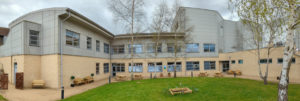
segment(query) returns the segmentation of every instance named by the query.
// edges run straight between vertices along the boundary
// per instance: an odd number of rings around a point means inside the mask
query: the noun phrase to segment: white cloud
[[[55,7],[68,7],[78,12],[94,21],[105,28],[113,33],[121,33],[125,31],[122,27],[125,25],[115,23],[112,18],[113,18],[112,13],[109,11],[107,3],[110,0],[0,0],[0,26],[5,27],[7,27],[10,22],[19,17],[29,12],[40,9],[44,8]],[[188,7],[202,8],[215,10],[219,11],[222,16],[226,19],[231,19],[230,17],[230,13],[227,9],[227,0],[182,0],[182,5]],[[146,22],[150,22],[152,20],[151,18],[152,12],[153,14],[154,8],[163,0],[145,0],[145,6],[146,18],[148,18]],[[165,0],[169,5],[170,6],[174,5],[172,4],[174,0]]]

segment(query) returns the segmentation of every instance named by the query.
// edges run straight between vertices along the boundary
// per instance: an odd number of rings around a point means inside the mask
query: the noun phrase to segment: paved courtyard
[[[61,96],[60,97],[61,92],[60,89],[32,89],[30,88],[21,90],[17,89],[15,89],[13,85],[9,85],[9,89],[7,90],[0,90],[0,94],[4,97],[10,101],[52,101],[59,100]],[[75,88],[67,87],[65,89],[65,98],[73,95],[78,94],[93,88],[104,85],[108,83],[108,82],[107,78],[106,80],[97,81],[93,83],[83,85],[74,87]]]

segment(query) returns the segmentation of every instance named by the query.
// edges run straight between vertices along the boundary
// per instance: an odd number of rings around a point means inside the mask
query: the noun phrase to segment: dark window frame
[[[29,46],[33,46],[38,47],[40,46],[40,39],[39,41],[40,37],[40,32],[38,31],[33,30],[29,30]]]

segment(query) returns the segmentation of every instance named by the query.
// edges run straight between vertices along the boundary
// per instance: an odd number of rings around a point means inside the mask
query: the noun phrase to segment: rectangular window
[[[0,46],[4,44],[4,36],[1,36],[0,34]]]
[[[237,61],[233,60],[232,59],[231,64],[235,64],[235,62]]]
[[[188,43],[190,44],[186,44],[186,52],[189,53],[194,53],[199,52],[199,44],[197,43]]]
[[[239,59],[241,60],[238,60],[239,65],[240,64],[243,64],[243,60]]]
[[[99,52],[100,52],[100,41],[98,40],[96,40],[96,51]]]
[[[73,31],[66,30],[66,45],[77,47],[79,47],[79,43],[80,37],[79,33],[71,32]]]
[[[87,37],[87,49],[90,50],[92,49],[92,38],[91,37]]]
[[[136,44],[132,45],[133,47],[132,46],[133,50],[133,53],[138,53],[136,54],[143,53],[143,45],[141,44]],[[129,43],[128,48],[129,51],[127,52],[131,53],[131,46]]]
[[[121,54],[125,53],[125,50],[124,45],[113,45],[112,48],[113,52],[112,50],[113,54]]]
[[[215,70],[216,68],[216,66],[215,61],[204,61],[204,70]]]
[[[96,74],[98,75],[100,73],[99,70],[99,63],[96,63]]]
[[[125,64],[123,63],[114,63],[112,64],[113,70],[113,72],[125,72]]]
[[[148,72],[162,72],[162,63],[160,62],[158,63],[156,63],[156,67],[155,68],[155,63],[148,63]]]
[[[200,70],[199,63],[200,62],[186,62],[186,70],[190,70],[195,71],[196,70]]]
[[[282,64],[283,62],[283,58],[278,58],[277,60],[278,64]],[[296,59],[294,58],[292,58],[292,63],[295,63],[296,61]]]
[[[168,62],[168,67],[167,71],[170,72],[174,72],[174,68],[175,66],[174,62]],[[176,72],[181,72],[181,62],[177,62],[176,65]]]
[[[215,52],[215,44],[204,44],[204,52]]]
[[[160,43],[156,44],[158,43],[148,43],[147,46],[147,52],[151,53],[155,53],[155,50],[157,47],[157,51],[156,52],[158,53],[162,52],[162,44]]]
[[[134,63],[132,67],[130,62],[128,70],[130,73],[131,71],[136,72],[143,72],[143,64],[141,63]]]
[[[104,53],[110,54],[109,53],[109,44],[105,43],[104,44]]]
[[[180,44],[176,44],[178,45],[176,46],[175,45],[174,43],[167,43],[167,52],[173,53],[174,51],[175,53],[175,46],[176,48],[177,47],[177,51],[176,52],[181,52]]]
[[[258,61],[262,64],[266,64],[269,60],[269,64],[273,63],[272,62],[272,59],[267,60],[269,59],[260,59],[260,61]]]
[[[30,46],[34,46],[38,47],[39,45],[39,31],[30,30],[29,35],[30,39],[29,37],[29,44]]]
[[[109,63],[104,63],[103,66],[104,73],[109,73]]]

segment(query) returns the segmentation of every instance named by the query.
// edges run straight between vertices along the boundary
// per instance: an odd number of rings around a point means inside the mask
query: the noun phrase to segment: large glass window
[[[188,53],[192,53],[199,52],[199,44],[197,43],[188,43],[190,44],[186,44],[186,52]]]
[[[141,44],[136,44],[132,45],[133,47],[133,53],[143,53],[143,45]],[[131,53],[131,46],[129,43],[128,48],[129,51],[127,52]]]
[[[80,37],[79,33],[71,32],[73,31],[66,30],[66,45],[77,47],[79,47],[79,43]]]
[[[103,65],[104,69],[103,67],[104,73],[109,73],[109,63],[104,63]]]
[[[100,66],[99,68],[99,63],[96,63],[96,73],[97,75],[101,72],[99,72]]]
[[[215,52],[215,44],[204,44],[204,52]]]
[[[216,66],[215,61],[204,61],[204,69],[207,70],[215,70],[216,68]]]
[[[105,43],[104,44],[104,53],[108,53],[107,54],[109,53],[109,44]]]
[[[162,72],[162,63],[160,62],[158,63],[156,63],[156,67],[155,68],[155,63],[148,63],[148,72]]]
[[[100,52],[100,41],[98,40],[96,40],[96,51],[99,52]]]
[[[200,62],[186,62],[186,70],[200,70],[199,63]]]
[[[92,48],[92,38],[91,37],[87,37],[87,49],[91,50]]]
[[[113,54],[123,54],[125,49],[124,50],[124,45],[114,45],[112,46],[113,52],[112,50]]]
[[[125,64],[123,63],[114,63],[112,64],[113,70],[113,72],[125,72]]]
[[[29,38],[30,36],[29,41],[29,45],[32,46],[39,46],[39,31],[30,30],[29,33]]]
[[[143,72],[143,64],[141,63],[133,63],[133,65],[132,67],[130,62],[128,70],[130,73],[133,69],[133,72]]]
[[[155,50],[157,46],[157,51],[158,53],[162,52],[162,44],[160,43],[156,44],[158,43],[148,43],[147,46],[147,52],[151,53],[155,53]]]
[[[168,67],[167,71],[170,72],[174,72],[175,63],[173,62],[168,62]],[[176,72],[181,72],[181,62],[176,62]]]
[[[175,52],[175,45],[174,43],[167,43],[167,51],[171,53]],[[176,52],[181,52],[180,44],[177,44],[177,51]]]

